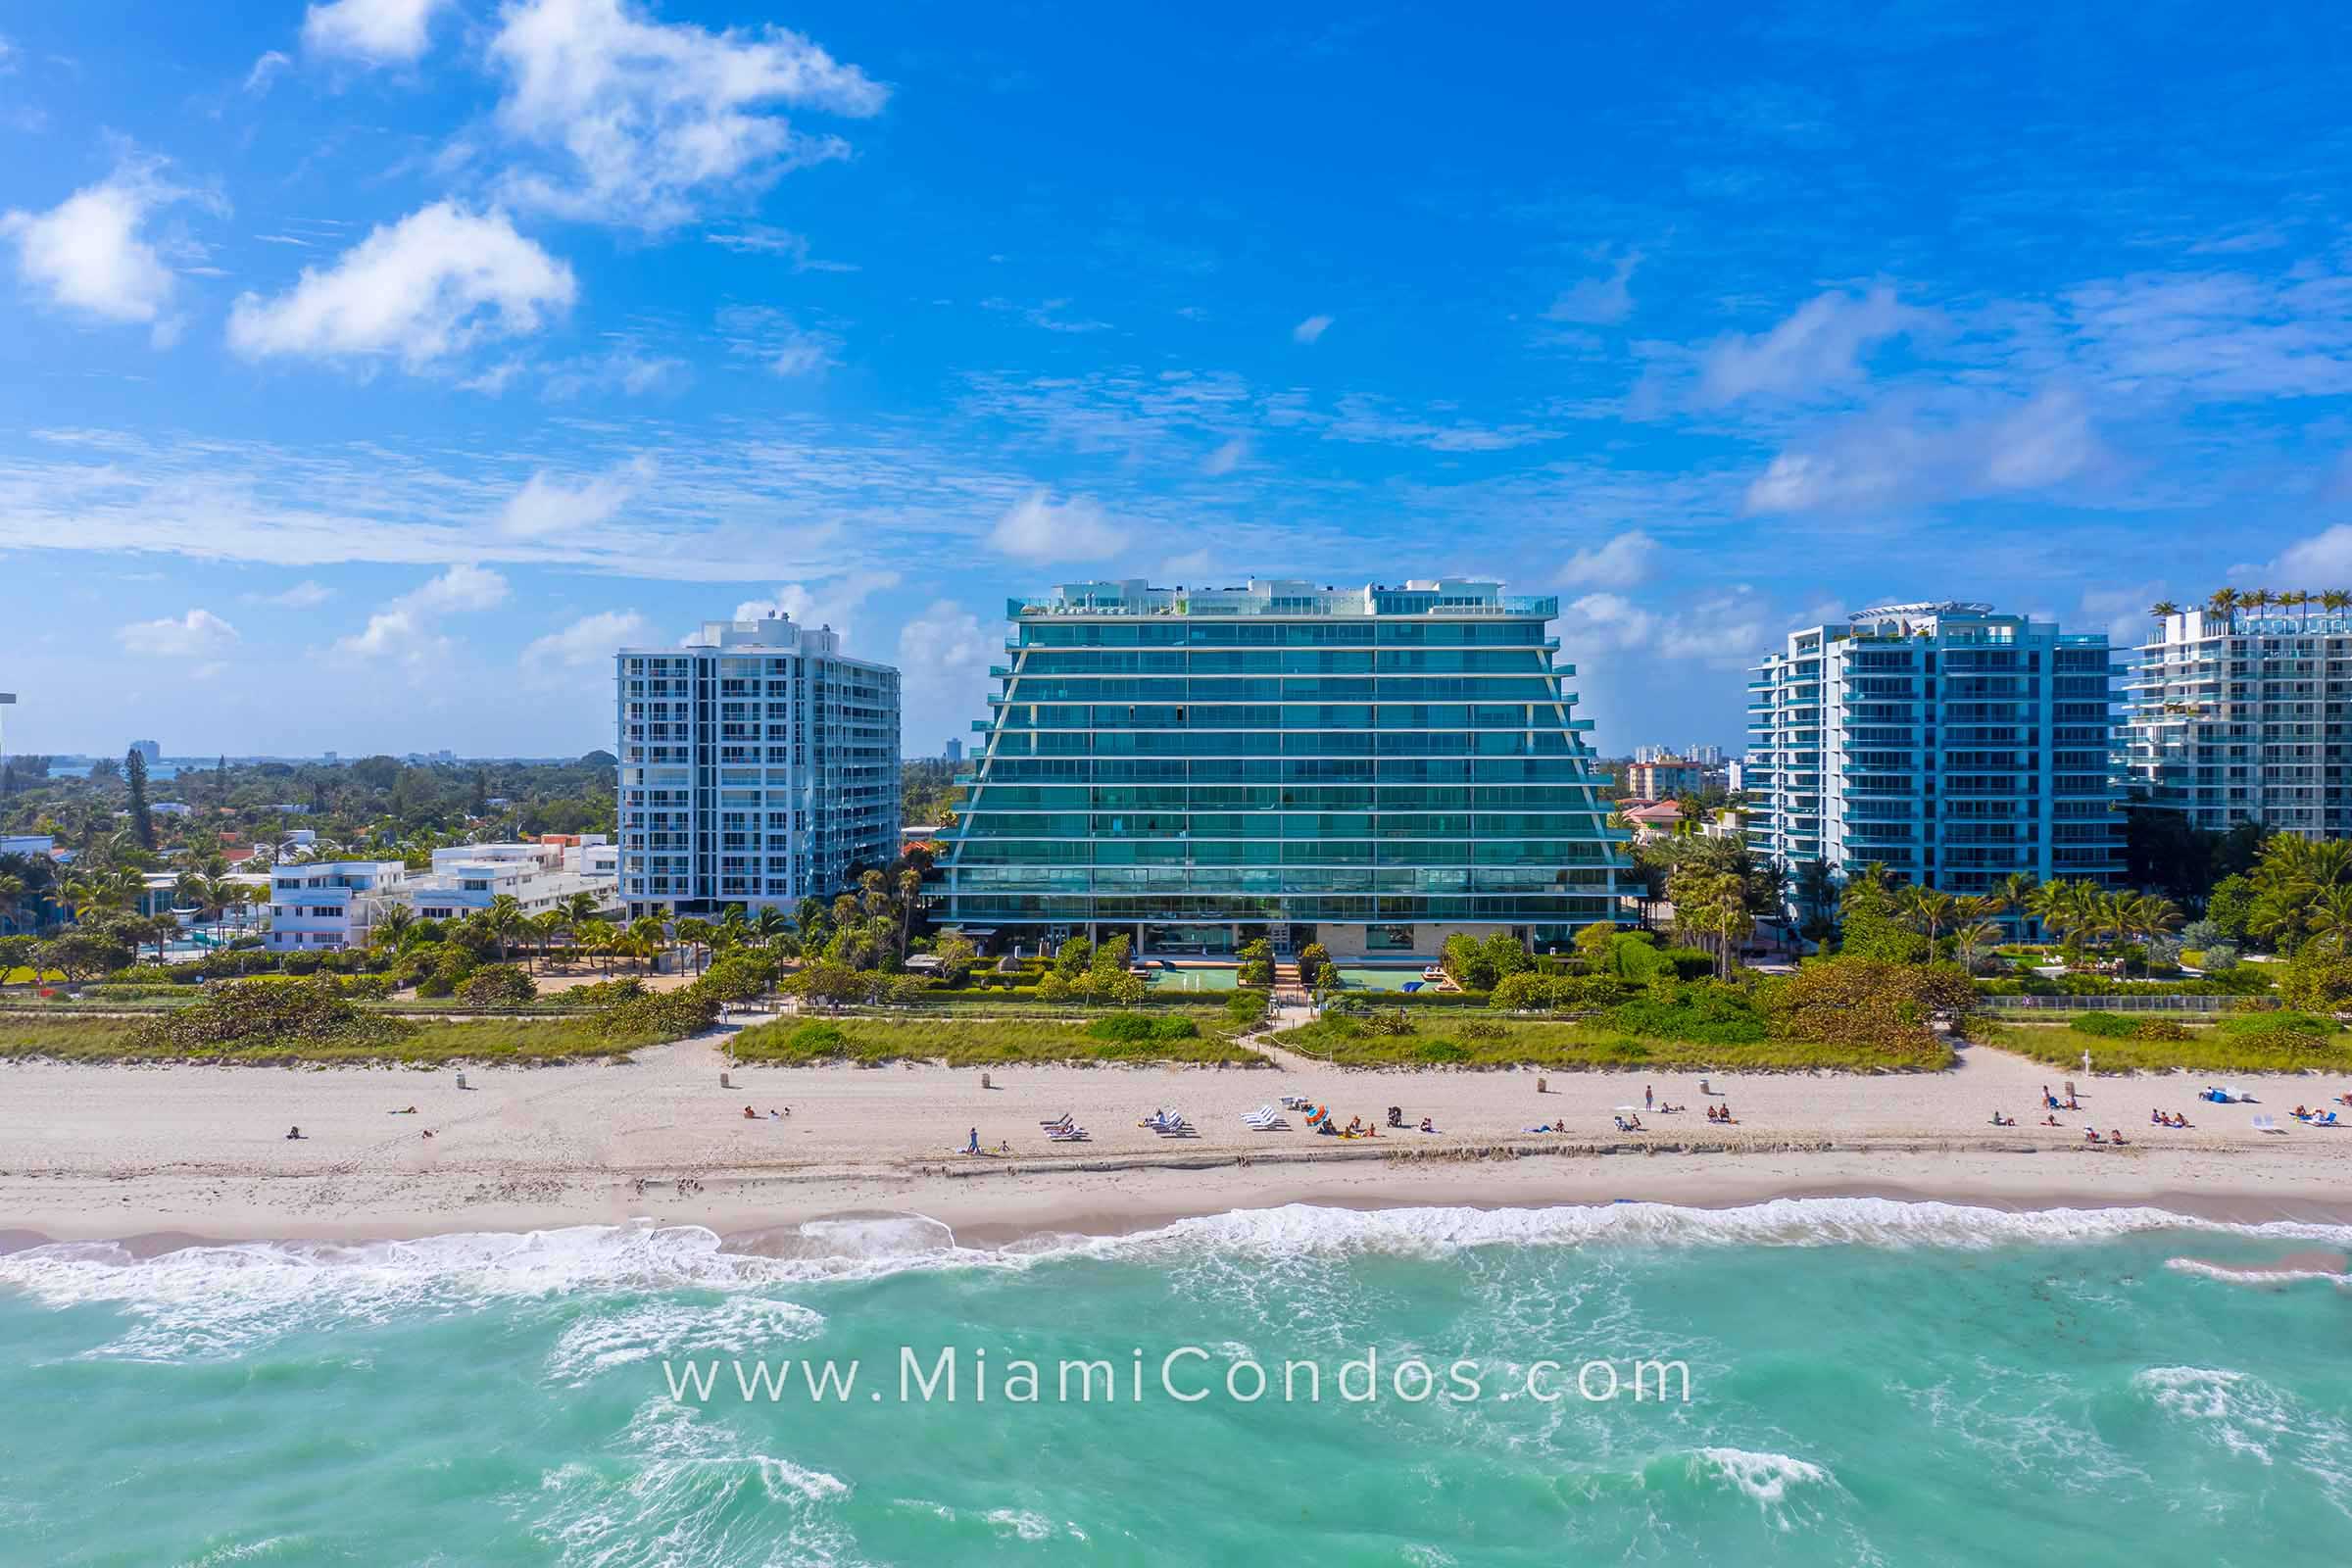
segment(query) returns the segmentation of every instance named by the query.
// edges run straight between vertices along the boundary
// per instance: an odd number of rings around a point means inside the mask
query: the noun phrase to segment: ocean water
[[[695,1564],[1093,1562],[1938,1564],[2347,1562],[2352,1544],[2352,1293],[2311,1261],[2259,1280],[2231,1270],[2352,1246],[2352,1229],[2318,1225],[2214,1226],[2147,1210],[2023,1214],[1871,1200],[1819,1200],[1711,1212],[1648,1205],[1533,1210],[1281,1208],[1188,1221],[1138,1236],[974,1250],[921,1219],[827,1222],[726,1245],[706,1230],[639,1225],[353,1247],[212,1247],[140,1259],[108,1246],[46,1247],[0,1257],[0,1562]],[[901,1387],[903,1346],[927,1377],[955,1346],[957,1397]],[[1055,1390],[1061,1360],[1108,1362],[1085,1400]],[[1689,1399],[1667,1378],[1630,1389],[1641,1361],[1684,1363]],[[834,1397],[812,1398],[804,1366],[831,1362]],[[1018,1360],[1040,1365],[1038,1400],[1019,1399]]]

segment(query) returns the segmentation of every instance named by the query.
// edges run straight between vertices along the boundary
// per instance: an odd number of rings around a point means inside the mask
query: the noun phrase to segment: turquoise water
[[[1645,1206],[1530,1211],[1274,1209],[1007,1254],[958,1249],[927,1221],[837,1222],[727,1248],[698,1229],[608,1228],[351,1248],[210,1248],[137,1261],[111,1248],[48,1248],[0,1256],[0,1560],[43,1563],[678,1563],[1262,1562],[1303,1554],[1314,1563],[2302,1563],[2352,1558],[2352,1296],[2325,1277],[2249,1284],[2208,1267],[2352,1244],[2340,1227],[2200,1227],[2147,1211],[2025,1215],[1857,1199],[1705,1212]],[[1174,1386],[1190,1393],[1244,1359],[1340,1364],[1378,1350],[1384,1396],[1361,1402],[1230,1398],[1181,1404],[1160,1391],[1157,1358],[1188,1344]],[[725,1373],[712,1398],[673,1397],[663,1369],[738,1356],[859,1358],[847,1401],[745,1400]],[[1522,1394],[1533,1361],[1687,1361],[1690,1399],[1542,1402]],[[898,1399],[899,1346],[967,1348],[958,1402]],[[1474,1363],[1480,1399],[1399,1398],[1391,1368],[1410,1356]],[[1015,1358],[1046,1363],[1046,1402],[969,1397],[979,1348],[999,1380]],[[1119,1399],[1054,1401],[1052,1363],[1067,1355],[1112,1361]],[[1144,1398],[1124,1398],[1135,1346],[1148,1349]]]

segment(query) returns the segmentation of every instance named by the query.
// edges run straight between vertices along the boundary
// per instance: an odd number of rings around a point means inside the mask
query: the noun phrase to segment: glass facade
[[[2313,840],[2352,835],[2352,618],[2332,609],[2311,615],[2306,605],[2296,613],[2242,610],[2225,614],[2197,609],[2166,616],[2127,679],[2128,718],[2119,754],[2132,803],[2181,812],[2197,827],[2218,833],[2247,821]]]
[[[2076,634],[1979,603],[1942,602],[1883,607],[1855,613],[1847,626],[1800,630],[1750,671],[1749,741],[1743,780],[1751,803],[1746,836],[1752,850],[1779,862],[1791,881],[1790,912],[1801,919],[1819,911],[1796,909],[1792,888],[1798,867],[1819,859],[1841,875],[1878,860],[1905,879],[1958,895],[1985,895],[2012,873],[2118,884],[2124,869],[2121,826],[2109,774],[2111,656],[2105,634]]]
[[[1291,581],[1189,592],[1131,582],[1072,584],[1007,608],[1014,628],[982,746],[963,781],[969,796],[947,861],[947,916],[955,924],[1010,938],[1130,934],[1141,951],[1223,951],[1261,933],[1282,944],[1320,940],[1337,953],[1433,953],[1450,931],[1507,929],[1536,944],[1564,942],[1576,926],[1614,919],[1620,836],[1608,830],[1579,721],[1546,627],[1555,600],[1502,597],[1497,584],[1449,581],[1335,590]]]
[[[729,906],[793,906],[804,897],[831,898],[855,867],[887,865],[898,850],[900,680],[896,669],[844,656],[837,633],[773,620],[705,623],[702,644],[668,649],[622,649],[616,654],[618,882],[628,914],[712,913]]]

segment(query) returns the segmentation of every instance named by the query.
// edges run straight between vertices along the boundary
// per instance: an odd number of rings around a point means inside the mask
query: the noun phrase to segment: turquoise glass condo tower
[[[1495,582],[1442,580],[1348,588],[1257,579],[1239,589],[1167,589],[1136,581],[1074,583],[1007,606],[1012,631],[977,754],[961,778],[968,796],[946,861],[946,919],[999,951],[1072,936],[1131,936],[1139,954],[1222,954],[1262,935],[1285,949],[1319,940],[1337,956],[1434,956],[1450,934],[1507,932],[1540,951],[1566,944],[1579,926],[1615,920],[1622,835],[1611,830],[1554,639],[1546,633],[1557,600],[1504,596]]]

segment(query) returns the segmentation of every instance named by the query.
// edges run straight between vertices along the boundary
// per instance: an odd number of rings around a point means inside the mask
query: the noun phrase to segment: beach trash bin
[[[984,1071],[981,1075],[981,1085],[984,1090],[994,1089],[991,1074]]]
[[[1539,1094],[1548,1093],[1547,1077],[1539,1076],[1536,1087]]]
[[[719,1082],[721,1087],[731,1089],[732,1087],[729,1072],[722,1071],[719,1075]]]

